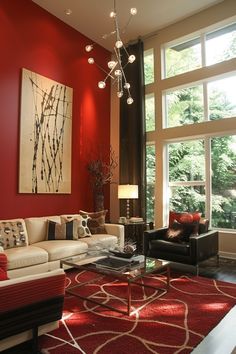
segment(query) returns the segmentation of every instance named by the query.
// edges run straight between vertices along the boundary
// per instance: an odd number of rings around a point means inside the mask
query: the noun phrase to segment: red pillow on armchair
[[[1,280],[5,280],[9,279],[7,275],[7,257],[5,253],[0,253],[0,282]]]
[[[194,212],[190,213],[186,212],[178,212],[170,211],[169,214],[169,227],[173,227],[172,226],[175,220],[182,224],[187,223],[199,222],[202,214],[199,212]]]

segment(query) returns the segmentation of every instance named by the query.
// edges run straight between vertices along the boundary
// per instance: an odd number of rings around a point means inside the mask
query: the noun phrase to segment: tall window
[[[146,148],[146,218],[147,222],[153,222],[154,220],[154,213],[155,193],[155,146],[153,145],[147,145]]]
[[[223,79],[218,80],[210,82],[207,86],[208,94],[208,100],[209,108],[208,106],[209,118],[210,120],[214,120],[224,118],[236,117],[236,96],[235,92],[236,82],[236,76],[231,76]]]
[[[224,17],[224,26],[220,23],[205,29],[201,28],[193,34],[189,32],[185,38],[175,38],[175,26],[159,32],[156,37],[147,41],[144,58],[145,72],[145,81],[146,139],[147,143],[146,150],[147,219],[157,221],[160,227],[166,224],[169,209],[181,212],[186,211],[200,211],[202,215],[210,219],[211,227],[220,229],[235,230],[236,226],[236,80],[236,23],[229,22],[226,26]],[[156,169],[155,161],[158,161],[158,169]],[[158,83],[155,74],[159,77]],[[157,195],[159,200],[154,200]]]
[[[155,191],[155,145],[149,143],[146,147],[146,218],[147,222],[153,222],[154,220]],[[155,98],[154,91],[145,95],[145,128],[146,132],[150,132],[155,130]],[[144,52],[144,67],[145,85],[147,86],[154,83],[154,56],[153,49],[150,49]]]
[[[236,82],[236,77],[233,72],[230,76],[222,79],[206,81],[199,85],[190,86],[183,89],[178,89],[164,94],[166,109],[166,121],[165,126],[170,127],[196,123],[206,120],[214,120],[228,118],[236,116],[236,96],[235,92]]]
[[[212,213],[211,218],[213,227],[236,229],[236,135],[231,136],[217,137],[211,139],[211,155],[212,177]]]
[[[174,76],[198,69],[198,68],[215,64],[227,60],[231,59],[236,57],[236,23],[233,23],[227,26],[208,33],[203,33],[201,37],[196,37],[194,36],[189,40],[179,39],[173,44],[165,44],[165,64],[164,77],[166,78]],[[202,49],[204,44],[205,50]]]
[[[180,211],[186,210],[191,211],[201,211],[205,216],[205,159],[204,140],[195,140],[193,141],[169,144],[169,196],[170,194],[169,207],[171,210]]]
[[[144,67],[145,85],[155,82],[154,81],[154,56],[153,49],[149,49],[144,52]]]
[[[231,25],[218,29],[215,31],[206,34],[206,65],[212,65],[236,57],[236,23],[231,24]]]
[[[170,197],[169,202],[169,209],[177,211],[200,211],[204,217],[208,209],[212,227],[223,228],[236,229],[236,135],[230,136],[207,138],[204,140],[197,140],[186,142],[169,144],[169,193]],[[209,185],[206,184],[205,171],[211,172]],[[203,143],[210,138],[211,145]],[[210,146],[211,154],[208,153],[208,146]]]
[[[170,127],[189,124],[200,122],[204,120],[203,99],[203,87],[204,86],[200,85],[190,87],[173,91],[165,95],[166,99],[166,114],[167,126]]]
[[[145,123],[146,128],[146,132],[155,130],[155,100],[154,93],[149,94],[145,95],[145,119],[146,125]]]
[[[201,58],[201,50],[200,37],[188,41],[176,43],[175,45],[166,48],[165,53],[165,65],[166,63],[165,72],[165,76],[166,78],[184,73],[202,67]]]

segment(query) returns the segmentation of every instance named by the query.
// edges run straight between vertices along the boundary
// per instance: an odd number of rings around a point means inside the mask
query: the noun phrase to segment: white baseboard
[[[236,253],[223,252],[219,252],[219,256],[222,258],[235,259],[236,261]]]

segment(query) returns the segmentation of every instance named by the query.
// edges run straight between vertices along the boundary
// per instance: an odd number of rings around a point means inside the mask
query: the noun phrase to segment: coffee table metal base
[[[121,310],[109,305],[105,303],[100,302],[93,298],[80,295],[79,293],[74,290],[79,288],[103,278],[106,275],[101,275],[88,281],[72,286],[67,289],[66,288],[66,293],[68,293],[84,300],[86,300],[99,305],[115,311],[129,316],[132,315],[138,311],[141,307],[137,308],[136,308],[132,311],[131,312],[132,294],[132,284],[133,284],[146,288],[151,288],[155,290],[159,290],[161,292],[159,296],[163,296],[167,292],[169,288],[170,278],[170,269],[169,265],[166,265],[166,275],[167,281],[166,288],[161,288],[145,284],[135,281],[131,279],[127,279],[127,310]],[[145,276],[141,277],[145,279]]]

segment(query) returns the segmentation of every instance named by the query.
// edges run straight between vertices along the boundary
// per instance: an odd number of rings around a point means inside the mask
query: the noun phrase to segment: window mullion
[[[211,221],[212,207],[211,194],[212,196],[211,179],[211,139],[207,137],[205,139],[205,168],[206,184],[205,188],[206,202],[206,206],[205,211],[206,209],[206,215],[205,215],[210,221],[210,227],[211,225]]]
[[[202,67],[205,67],[206,65],[206,38],[205,34],[202,34],[200,38],[201,42],[201,53]]]

